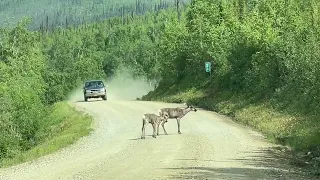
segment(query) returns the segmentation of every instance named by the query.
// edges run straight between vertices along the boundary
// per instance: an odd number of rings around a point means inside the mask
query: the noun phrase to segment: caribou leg
[[[152,124],[153,128],[153,133],[152,137],[155,138],[156,138],[156,123],[154,123]]]
[[[166,135],[168,135],[164,127],[164,124],[168,121],[166,120],[161,123],[161,124],[163,128],[165,136]]]
[[[142,131],[141,139],[145,139],[145,126],[146,124],[144,119],[143,118]]]
[[[159,130],[160,124],[161,123],[157,124],[157,136],[159,136]]]
[[[180,134],[181,134],[180,127],[180,118],[177,118],[178,132]]]

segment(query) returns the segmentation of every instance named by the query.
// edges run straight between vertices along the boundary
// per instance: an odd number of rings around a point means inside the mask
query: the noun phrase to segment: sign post
[[[210,82],[211,80],[212,73],[211,70],[211,62],[205,62],[205,71],[210,74]]]

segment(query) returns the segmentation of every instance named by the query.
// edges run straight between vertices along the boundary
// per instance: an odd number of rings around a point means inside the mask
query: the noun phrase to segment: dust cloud
[[[146,78],[142,77],[136,77],[134,78],[130,72],[130,70],[124,69],[120,69],[122,70],[118,70],[116,74],[112,77],[108,78],[107,80],[103,79],[100,79],[105,82],[107,91],[107,99],[112,101],[115,100],[136,100],[136,98],[141,98],[141,97],[149,92],[154,90],[157,82],[156,80],[148,81]],[[83,84],[80,84],[79,86],[75,88],[72,92],[69,93],[68,100],[74,102],[84,101],[83,92]]]
[[[156,80],[150,81],[143,77],[137,77],[133,78],[133,77],[129,70],[123,69],[117,72],[108,82],[107,80],[107,86],[108,99],[111,100],[134,100],[137,98],[141,98],[142,96],[155,89],[155,86]]]
[[[83,89],[83,84],[79,84],[81,85],[78,85],[78,87],[76,87],[73,91],[69,93],[67,100],[73,102],[84,101],[83,91],[82,87]]]

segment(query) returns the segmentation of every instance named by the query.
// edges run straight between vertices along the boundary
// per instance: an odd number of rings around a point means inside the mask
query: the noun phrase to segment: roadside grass
[[[38,136],[43,140],[39,144],[27,151],[21,153],[16,156],[9,158],[3,159],[1,163],[1,167],[8,167],[22,163],[34,160],[38,158],[55,152],[74,143],[82,137],[88,135],[92,130],[91,125],[92,121],[92,117],[88,115],[78,111],[73,107],[66,102],[59,102],[54,105],[51,110],[48,116],[41,126],[43,128],[42,133]]]
[[[236,94],[229,92],[213,92],[212,88],[180,88],[177,84],[170,87],[166,86],[160,87],[141,98],[142,100],[157,101],[176,103],[186,102],[202,108],[220,113],[229,116],[235,121],[243,125],[247,125],[264,134],[270,142],[283,145],[288,147],[293,160],[291,163],[297,165],[309,168],[312,174],[320,175],[320,122],[317,117],[314,117],[306,115],[293,114],[291,110],[276,108],[275,104],[270,100],[264,100],[246,95]]]

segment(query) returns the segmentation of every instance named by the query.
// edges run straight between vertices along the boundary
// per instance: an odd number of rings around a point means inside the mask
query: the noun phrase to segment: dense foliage
[[[54,30],[50,33],[42,32],[30,32],[21,24],[13,29],[2,29],[0,36],[0,88],[1,96],[0,129],[0,153],[0,157],[12,156],[20,150],[24,150],[39,142],[37,138],[41,137],[41,132],[47,106],[64,99],[66,94],[86,78],[110,77],[121,67],[130,67],[133,71],[133,75],[143,75],[149,79],[162,78],[158,91],[163,90],[162,95],[171,86],[175,84],[182,88],[208,89],[217,92],[228,92],[234,95],[245,94],[256,98],[256,102],[267,100],[271,102],[274,108],[286,109],[293,114],[305,115],[309,117],[319,117],[320,87],[319,59],[320,53],[319,18],[320,3],[316,0],[294,1],[280,0],[238,0],[228,1],[194,0],[188,10],[181,8],[177,13],[175,8],[153,12],[147,12],[143,15],[128,14],[107,19],[101,22]],[[313,121],[308,132],[301,132],[304,136],[319,137],[319,121]],[[288,136],[302,126],[306,127],[310,121],[290,125],[280,136]],[[213,73],[211,81],[204,70],[204,61],[213,61]],[[303,148],[309,148],[315,144],[319,144],[319,138],[306,138]]]
[[[83,58],[79,58],[71,51],[66,48],[70,47],[67,40],[68,36],[58,39],[42,37],[36,32],[31,32],[26,29],[26,20],[13,29],[1,29],[0,40],[0,97],[1,101],[0,108],[0,158],[15,156],[20,152],[29,149],[39,143],[49,133],[47,129],[50,124],[50,119],[46,119],[50,105],[67,97],[67,93],[73,89],[85,77],[102,77],[103,71],[99,69],[100,64],[84,60],[93,57],[85,54]],[[81,70],[86,69],[86,74]],[[85,66],[89,62],[91,66]],[[89,40],[84,42],[86,44]]]
[[[165,96],[188,89],[193,92],[201,92],[216,97],[212,99],[222,99],[215,94],[222,94],[226,92],[232,96],[223,96],[226,103],[234,96],[245,97],[244,100],[250,99],[249,104],[267,102],[269,108],[284,114],[290,114],[293,118],[277,119],[283,122],[274,123],[274,129],[266,129],[267,118],[263,123],[255,123],[256,127],[284,144],[292,146],[295,150],[316,149],[320,156],[320,112],[319,108],[320,88],[319,58],[320,54],[319,18],[320,2],[315,0],[298,1],[274,0],[257,1],[253,0],[217,1],[207,0],[194,0],[191,7],[186,13],[186,20],[184,26],[168,26],[165,30],[160,47],[161,61],[160,65],[161,75],[164,80],[155,92],[150,93],[145,99],[153,99],[152,95]],[[203,64],[210,60],[213,64],[212,78],[205,72]],[[210,103],[215,103],[206,100],[212,98],[201,94],[206,97],[199,100],[199,104],[206,106]],[[238,103],[240,107],[245,107],[244,103]]]
[[[69,92],[78,87],[84,80],[111,77],[119,69],[130,67],[132,76],[144,76],[151,80],[158,76],[157,64],[159,64],[157,50],[160,35],[165,26],[165,21],[175,21],[176,15],[171,11],[160,11],[155,14],[148,13],[143,16],[137,16],[127,15],[124,24],[123,17],[111,18],[101,23],[84,24],[77,27],[59,28],[50,33],[46,33],[42,31],[29,31],[27,28],[30,21],[26,18],[13,28],[1,28],[0,41],[0,92],[1,96],[0,129],[0,159],[14,156],[42,142],[44,138],[50,130],[51,119],[46,118],[51,105],[67,98]]]
[[[292,107],[300,113],[314,115],[319,117],[320,113],[319,108],[320,92],[319,77],[320,79],[319,66],[320,47],[317,45],[320,40],[319,31],[320,20],[319,18],[320,2],[313,0],[302,1],[268,0],[263,1],[241,0],[229,2],[224,1],[196,0],[188,12],[186,26],[178,30],[177,26],[167,27],[162,50],[164,55],[166,67],[170,72],[166,71],[161,75],[170,77],[175,74],[182,74],[186,77],[207,79],[208,75],[204,71],[204,61],[213,61],[213,85],[221,91],[231,91],[235,93],[243,93],[255,95],[260,98],[272,99],[284,107]],[[193,59],[187,62],[186,59]]]

